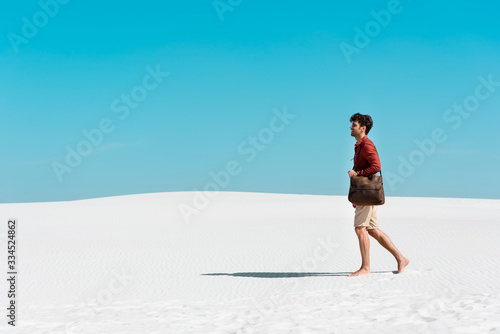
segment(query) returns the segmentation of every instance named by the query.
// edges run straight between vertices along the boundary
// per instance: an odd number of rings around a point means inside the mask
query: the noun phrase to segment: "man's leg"
[[[410,260],[403,256],[401,252],[396,248],[388,236],[382,231],[378,228],[368,230],[369,235],[375,239],[394,256],[397,261],[398,265],[398,274],[404,271],[405,267],[409,264]]]
[[[366,226],[358,226],[360,227],[355,227],[355,231],[358,237],[359,241],[360,250],[362,259],[362,263],[361,268],[357,271],[348,275],[349,277],[353,276],[357,276],[366,275],[370,274],[370,261],[369,252],[370,242],[369,237]]]

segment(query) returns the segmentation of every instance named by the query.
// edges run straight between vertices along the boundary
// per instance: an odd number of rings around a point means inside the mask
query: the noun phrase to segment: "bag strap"
[[[360,147],[358,155],[358,157],[361,152],[361,150],[364,145],[364,142],[361,146],[360,144]],[[380,169],[380,175],[382,178],[382,172]],[[354,164],[352,170],[354,170],[355,165]],[[356,153],[355,151],[355,155],[356,157]],[[378,155],[378,152],[377,153]]]

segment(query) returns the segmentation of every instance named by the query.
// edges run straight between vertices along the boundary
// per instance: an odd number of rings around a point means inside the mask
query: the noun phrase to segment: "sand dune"
[[[192,203],[194,192],[172,192],[112,197],[78,201],[0,205],[3,223],[0,231],[1,249],[6,250],[6,221],[15,217],[18,221],[19,266],[16,332],[25,333],[357,333],[361,331],[375,333],[500,333],[500,242],[500,200],[425,198],[389,198],[379,212],[381,227],[411,262],[403,274],[395,275],[396,261],[375,240],[371,239],[372,275],[353,278],[345,277],[360,266],[358,244],[353,229],[353,210],[345,197],[222,192],[188,222],[182,216],[178,205]],[[6,280],[2,285],[3,305],[8,305]],[[3,311],[2,330],[13,331]]]

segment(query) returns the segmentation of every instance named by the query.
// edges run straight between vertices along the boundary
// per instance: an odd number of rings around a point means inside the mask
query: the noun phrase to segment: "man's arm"
[[[357,171],[356,171],[358,175],[363,176],[368,176],[374,174],[381,171],[381,166],[380,161],[377,150],[376,149],[372,142],[367,142],[363,145],[364,155],[363,153],[364,158],[368,161],[369,165],[369,167],[363,170]]]

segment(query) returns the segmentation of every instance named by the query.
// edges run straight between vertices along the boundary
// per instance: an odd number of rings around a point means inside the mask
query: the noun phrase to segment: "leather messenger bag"
[[[365,176],[355,176],[351,177],[350,182],[350,187],[349,191],[348,200],[353,204],[362,206],[381,205],[385,204],[385,197],[384,193],[382,173],[380,171],[380,176],[375,175]]]

